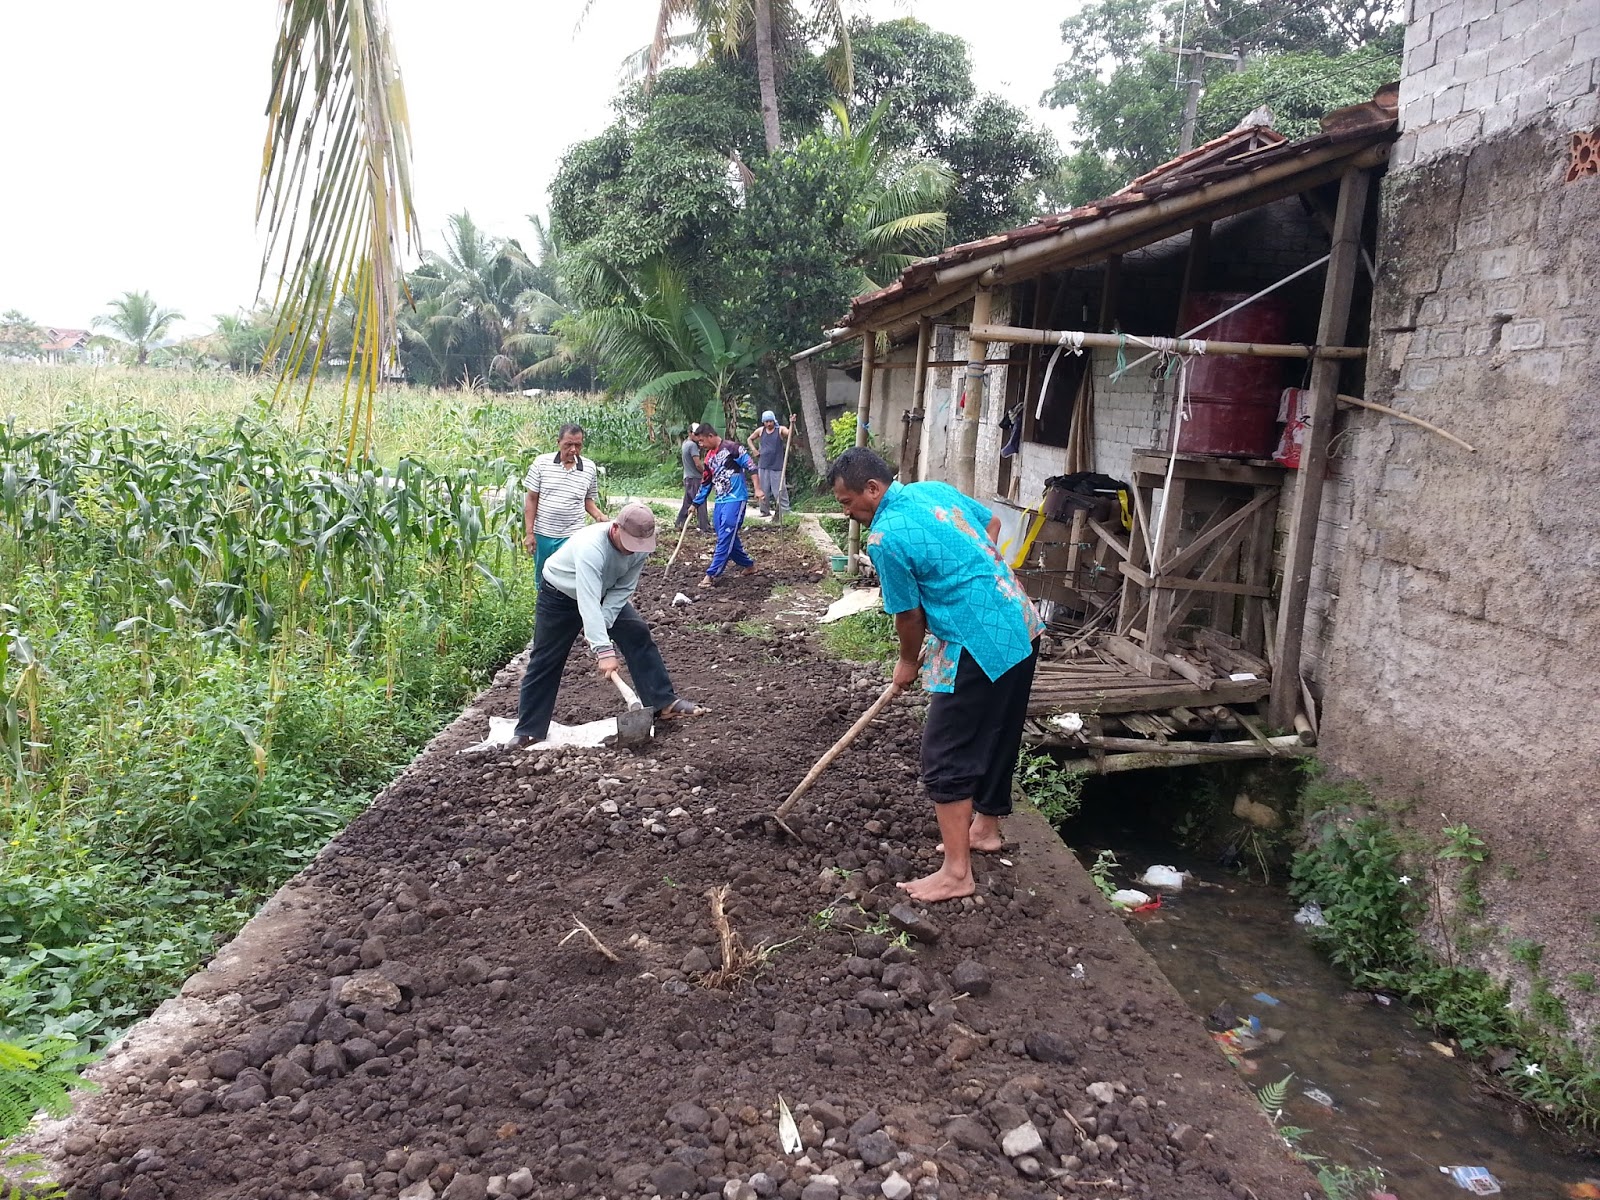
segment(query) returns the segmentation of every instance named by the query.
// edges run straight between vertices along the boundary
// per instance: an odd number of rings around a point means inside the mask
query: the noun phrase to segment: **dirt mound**
[[[751,540],[765,576],[733,580],[687,609],[669,606],[680,583],[649,575],[641,598],[681,692],[713,707],[710,716],[663,728],[649,751],[452,753],[483,736],[486,716],[514,710],[516,678],[508,675],[422,757],[293,886],[307,908],[286,945],[221,1017],[162,1054],[121,1053],[106,1066],[107,1092],[91,1099],[52,1147],[73,1200],[265,1200],[517,1196],[892,1197],[1299,1197],[1310,1186],[1189,1013],[1040,821],[1013,821],[1017,849],[983,863],[978,897],[925,912],[904,905],[893,883],[930,869],[933,816],[915,790],[916,704],[897,704],[817,786],[790,842],[764,817],[873,696],[878,677],[819,656],[805,638],[740,636],[732,626],[756,618],[773,581],[807,582],[815,567],[776,536]],[[570,663],[557,720],[589,720],[615,710],[581,650]],[[785,1155],[780,1145],[780,1096],[792,1110],[802,1151]]]

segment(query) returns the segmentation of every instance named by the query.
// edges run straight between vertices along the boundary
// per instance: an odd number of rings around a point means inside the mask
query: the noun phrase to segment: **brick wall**
[[[1409,167],[1543,120],[1574,129],[1594,125],[1592,98],[1600,80],[1600,5],[1591,0],[1410,0],[1400,96],[1402,133],[1391,161],[1394,168]]]
[[[1593,887],[1600,882],[1600,807],[1593,802],[1600,733],[1592,717],[1600,680],[1600,459],[1600,176],[1566,180],[1572,137],[1600,126],[1600,4],[1526,0],[1414,0],[1402,92],[1402,134],[1384,190],[1374,339],[1367,363],[1366,396],[1446,428],[1478,448],[1476,455],[1413,425],[1368,412],[1345,416],[1361,432],[1348,461],[1354,503],[1336,583],[1338,620],[1324,675],[1323,757],[1336,771],[1361,777],[1428,839],[1445,823],[1467,822],[1487,842],[1496,870],[1482,877],[1488,905],[1468,960],[1510,982],[1516,1000],[1526,999],[1533,980],[1506,952],[1514,938],[1542,944],[1546,984],[1567,1002],[1575,1030],[1592,1038],[1600,1016],[1598,998],[1569,985],[1569,974],[1593,967]]]

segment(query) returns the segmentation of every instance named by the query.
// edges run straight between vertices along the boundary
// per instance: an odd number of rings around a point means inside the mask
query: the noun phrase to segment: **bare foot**
[[[972,895],[975,890],[974,880],[970,874],[963,876],[953,875],[946,866],[938,871],[920,879],[898,884],[899,888],[907,892],[912,898],[929,903],[958,899]]]

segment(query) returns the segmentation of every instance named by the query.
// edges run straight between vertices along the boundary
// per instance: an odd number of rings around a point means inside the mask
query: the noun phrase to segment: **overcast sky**
[[[159,303],[185,313],[185,334],[211,328],[215,315],[248,306],[255,294],[260,248],[253,216],[277,7],[271,0],[163,0],[155,5],[89,0],[66,6],[0,2],[0,108],[11,130],[0,197],[0,311],[16,308],[42,325],[85,327],[121,291],[148,289]],[[595,0],[582,29],[575,29],[584,0],[389,0],[392,33],[406,86],[414,139],[416,203],[427,244],[435,245],[446,215],[464,208],[492,233],[523,237],[528,213],[545,211],[547,188],[563,150],[606,127],[622,58],[648,41],[655,4],[649,0]],[[1059,25],[1074,1],[858,0],[855,7],[881,19],[909,15],[969,41],[979,89],[998,91],[1064,138],[1064,116],[1036,106],[1060,57]]]

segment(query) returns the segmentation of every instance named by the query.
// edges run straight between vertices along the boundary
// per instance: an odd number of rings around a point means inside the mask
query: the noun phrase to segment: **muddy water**
[[[1165,900],[1160,911],[1130,916],[1130,926],[1165,974],[1196,1011],[1208,1015],[1226,1001],[1240,1017],[1258,1016],[1263,1026],[1284,1031],[1282,1040],[1244,1056],[1245,1080],[1257,1089],[1293,1073],[1282,1123],[1306,1129],[1300,1148],[1353,1167],[1379,1166],[1386,1174],[1386,1188],[1402,1200],[1460,1200],[1468,1195],[1438,1170],[1445,1165],[1483,1165],[1499,1181],[1506,1198],[1565,1200],[1569,1186],[1600,1174],[1600,1159],[1568,1155],[1521,1112],[1475,1087],[1470,1066],[1429,1045],[1436,1039],[1398,1004],[1344,1003],[1349,986],[1292,921],[1295,906],[1283,889],[1246,884],[1236,876],[1164,853],[1119,846],[1118,886],[1126,886],[1153,861],[1194,872],[1198,883]],[[1331,1108],[1306,1094],[1313,1090],[1323,1093]],[[1278,1005],[1252,999],[1258,992],[1271,996]]]

